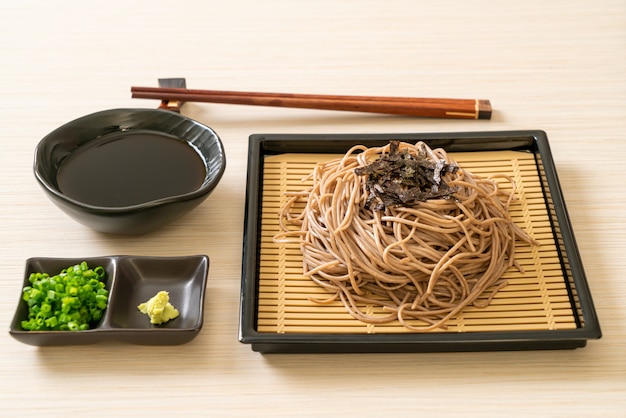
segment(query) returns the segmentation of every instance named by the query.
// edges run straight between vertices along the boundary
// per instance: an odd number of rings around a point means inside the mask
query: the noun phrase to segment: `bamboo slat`
[[[532,153],[516,151],[471,152],[450,154],[463,168],[481,176],[504,174],[514,179],[516,198],[510,210],[513,220],[539,242],[540,246],[517,245],[516,257],[523,270],[510,269],[504,275],[509,284],[499,291],[486,308],[468,307],[447,323],[447,329],[432,332],[465,332],[572,329],[577,326],[549,216],[536,162]],[[273,243],[273,236],[279,232],[278,213],[286,198],[284,193],[304,190],[310,183],[308,176],[317,162],[340,157],[332,154],[283,154],[266,157],[264,163],[260,243],[258,306],[258,331],[272,333],[403,333],[410,332],[397,321],[380,325],[366,324],[351,317],[339,301],[324,305],[313,302],[311,298],[323,299],[328,296],[326,292],[302,274],[302,256],[297,244]],[[503,189],[510,190],[514,186],[505,179],[497,179]],[[363,307],[371,312],[383,314],[382,309],[371,306]]]

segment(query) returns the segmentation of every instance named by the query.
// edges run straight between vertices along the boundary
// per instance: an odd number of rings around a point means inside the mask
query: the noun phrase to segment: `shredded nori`
[[[406,149],[399,151],[400,142],[394,139],[390,144],[389,152],[381,155],[379,159],[366,166],[354,169],[357,175],[367,175],[367,186],[369,194],[365,207],[369,209],[375,203],[374,210],[381,210],[387,207],[410,207],[430,199],[450,199],[457,189],[449,187],[443,178],[446,173],[456,173],[458,166],[449,164],[444,160],[432,161],[423,151],[416,155],[409,153]]]

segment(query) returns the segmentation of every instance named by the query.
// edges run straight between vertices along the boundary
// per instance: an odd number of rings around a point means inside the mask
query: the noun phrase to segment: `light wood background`
[[[18,343],[5,332],[0,335],[0,415],[7,416],[475,416],[624,416],[626,412],[626,283],[625,276],[626,166],[626,4],[623,0],[502,2],[498,1],[323,0],[294,2],[285,0],[247,1],[37,1],[3,2],[0,6],[0,322],[7,332],[19,295],[25,260],[32,256],[82,257],[113,254],[166,255],[208,254],[211,259],[203,330],[194,341],[179,347],[142,347],[113,342],[85,347],[39,348]],[[255,133],[316,133],[489,131],[512,129],[541,129],[547,131],[604,336],[574,351],[329,355],[259,355],[237,341],[243,219],[248,135]],[[139,237],[105,236],[86,229],[65,216],[43,195],[32,174],[33,151],[39,139],[59,125],[87,113],[115,107],[156,107],[156,101],[130,99],[130,85],[155,86],[159,77],[186,77],[189,88],[314,93],[491,99],[495,112],[490,121],[434,120],[325,111],[200,104],[186,104],[183,113],[215,128],[225,144],[229,164],[221,184],[203,205],[180,221],[155,233]]]

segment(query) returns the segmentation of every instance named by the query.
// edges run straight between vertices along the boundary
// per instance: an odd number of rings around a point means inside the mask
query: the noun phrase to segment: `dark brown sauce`
[[[68,197],[90,205],[108,207],[124,207],[188,193],[200,189],[206,174],[206,167],[199,153],[187,143],[166,134],[148,131],[120,132],[106,135],[78,149],[62,162],[57,175],[57,180],[60,191]]]

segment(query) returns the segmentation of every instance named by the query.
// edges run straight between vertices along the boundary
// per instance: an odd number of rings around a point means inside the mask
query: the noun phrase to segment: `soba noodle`
[[[313,185],[302,192],[289,196],[280,213],[281,233],[274,237],[276,242],[298,242],[303,256],[303,273],[331,294],[326,300],[311,299],[318,303],[330,303],[339,299],[353,317],[366,323],[379,324],[397,320],[410,331],[426,331],[446,327],[446,322],[469,305],[483,307],[489,304],[494,294],[507,283],[501,277],[509,267],[519,267],[515,261],[515,244],[518,239],[535,245],[537,243],[512,222],[508,209],[514,194],[502,190],[493,178],[483,178],[462,169],[442,174],[442,178],[454,192],[450,198],[437,198],[419,202],[409,207],[401,206],[370,208],[367,202],[371,197],[366,184],[368,176],[355,174],[356,167],[364,167],[381,156],[389,153],[390,145],[374,148],[354,146],[342,158],[316,165],[312,174]],[[416,144],[400,143],[398,148],[414,155],[424,155],[434,163],[456,165],[442,149],[433,150],[421,142]],[[366,305],[382,307],[383,314],[366,313]]]

